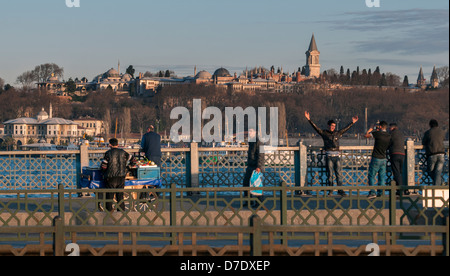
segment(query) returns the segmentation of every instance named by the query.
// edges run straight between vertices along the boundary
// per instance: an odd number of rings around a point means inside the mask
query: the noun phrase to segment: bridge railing
[[[70,151],[59,151],[37,152],[24,151],[0,152],[0,190],[12,190],[55,189],[59,184],[63,184],[66,188],[79,188],[81,171],[83,167],[98,167],[106,150],[91,150],[86,146],[81,146],[80,150]],[[247,148],[243,147],[225,148],[200,148],[197,143],[193,143],[187,148],[162,148],[163,153],[161,171],[163,186],[175,184],[181,187],[231,187],[242,186],[247,160]],[[265,186],[279,186],[283,181],[289,186],[301,187],[326,185],[327,179],[325,164],[325,152],[319,147],[308,147],[301,143],[297,147],[280,147],[266,153],[264,180]],[[344,180],[344,185],[353,186],[367,185],[367,175],[373,147],[365,146],[342,146],[341,156]],[[404,173],[404,181],[408,186],[427,185],[432,184],[427,172],[427,160],[422,146],[414,145],[414,141],[407,141],[405,147],[406,155]],[[448,184],[448,164],[449,148],[447,147],[446,163],[444,167],[443,182]],[[389,183],[393,179],[389,161],[386,182]],[[129,153],[138,154],[138,149],[130,149]]]

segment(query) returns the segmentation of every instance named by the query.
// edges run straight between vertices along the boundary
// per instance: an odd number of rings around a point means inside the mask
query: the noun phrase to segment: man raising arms
[[[339,139],[359,120],[358,116],[352,117],[352,122],[343,129],[339,130],[336,130],[336,122],[331,119],[328,123],[328,130],[323,130],[318,127],[311,121],[310,114],[308,111],[305,111],[305,117],[320,136],[322,137],[324,145],[324,149],[326,152],[326,158],[328,182],[328,186],[333,186],[333,180],[332,176],[333,170],[336,177],[337,186],[341,187],[343,178],[342,173],[342,168],[340,160],[340,152]],[[346,196],[347,195],[343,190],[339,190],[338,194],[342,196]]]

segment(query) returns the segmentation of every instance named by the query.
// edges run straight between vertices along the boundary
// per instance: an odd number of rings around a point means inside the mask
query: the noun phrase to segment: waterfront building
[[[42,109],[35,118],[24,117],[11,120],[4,122],[5,130],[4,138],[10,137],[14,140],[15,144],[18,148],[23,145],[36,143],[39,142],[49,143],[57,145],[73,143],[78,140],[78,124],[72,121],[60,118],[54,118],[52,115],[52,108],[50,104],[50,110],[48,114],[42,107]]]
[[[88,116],[86,117],[82,117],[73,120],[78,126],[78,130],[77,136],[80,137],[84,137],[84,135],[90,136],[91,137],[95,137],[100,136],[106,133],[105,127],[104,125],[104,121],[93,118],[92,118]]]

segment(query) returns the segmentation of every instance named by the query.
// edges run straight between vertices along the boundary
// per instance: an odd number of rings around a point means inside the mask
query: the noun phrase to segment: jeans
[[[368,176],[369,186],[374,186],[376,181],[376,177],[378,173],[378,186],[385,186],[386,177],[386,173],[387,159],[384,159],[372,158],[369,168]],[[374,194],[376,190],[372,190],[371,189],[370,194]],[[377,195],[381,195],[383,191],[379,190]]]
[[[337,186],[342,186],[342,178],[343,180],[341,161],[339,156],[327,156],[326,160],[327,164],[327,168],[328,186],[333,186],[333,174],[334,172],[336,178]]]
[[[437,186],[441,186],[442,184],[442,173],[445,161],[445,157],[444,154],[436,154],[438,155],[433,155],[428,157],[428,173],[432,179],[433,181],[433,185]]]

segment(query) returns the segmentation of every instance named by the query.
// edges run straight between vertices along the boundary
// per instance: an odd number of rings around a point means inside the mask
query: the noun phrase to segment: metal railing
[[[80,177],[83,167],[98,166],[106,150],[89,150],[87,146],[81,146],[79,151],[21,152],[0,152],[0,190],[47,189],[55,189],[59,184],[63,184],[66,188],[80,188]],[[247,148],[243,147],[229,148],[201,148],[194,142],[189,148],[178,148],[162,149],[163,153],[161,171],[163,186],[167,186],[174,183],[181,187],[232,187],[241,186],[245,172],[247,159]],[[307,147],[301,143],[296,147],[281,147],[274,151],[266,154],[264,181],[265,186],[278,186],[285,181],[289,186],[304,187],[309,186],[326,185],[327,179],[325,164],[325,153],[318,147]],[[362,146],[344,146],[341,155],[344,180],[344,185],[358,186],[367,184],[367,174],[372,152],[372,147]],[[404,174],[405,183],[409,186],[428,185],[432,183],[426,169],[427,162],[423,147],[414,145],[414,141],[407,141],[405,148],[406,154]],[[448,158],[445,163],[443,176],[444,182],[448,184]],[[388,161],[387,184],[392,180],[392,175]],[[139,150],[127,150],[131,153],[137,153]]]
[[[364,255],[367,243],[378,243],[383,255],[448,255],[448,185],[440,187],[429,186],[430,180],[426,171],[426,159],[421,147],[408,140],[405,148],[407,153],[405,175],[407,187],[398,187],[394,184],[376,188],[385,192],[382,197],[368,200],[367,172],[372,147],[343,147],[341,157],[344,173],[344,189],[350,196],[342,197],[327,193],[337,188],[326,186],[326,171],[324,167],[324,155],[321,149],[303,146],[279,148],[266,156],[264,198],[248,198],[243,195],[252,189],[241,187],[246,166],[246,148],[199,148],[196,144],[180,149],[163,149],[161,173],[164,185],[159,189],[150,190],[158,195],[155,200],[140,199],[148,190],[116,190],[126,193],[125,210],[106,212],[98,210],[107,203],[105,193],[115,190],[86,190],[79,187],[81,168],[98,165],[105,151],[93,151],[83,146],[79,151],[49,152],[0,152],[0,255],[63,255],[65,243],[77,243],[83,255],[220,255]],[[444,181],[448,183],[448,160],[444,172]],[[402,192],[407,189],[416,193],[405,197]],[[393,177],[388,173],[388,183]],[[89,196],[79,197],[81,193]]]
[[[99,204],[104,206],[107,201],[103,195],[107,192],[120,192],[125,190],[95,190],[90,197],[78,198],[79,189],[65,189],[61,184],[57,190],[50,190],[46,198],[36,196],[40,191],[2,191],[0,195],[7,196],[0,201],[0,255],[40,254],[47,255],[55,253],[50,244],[59,248],[68,242],[79,244],[83,254],[93,255],[118,254],[140,254],[161,255],[182,254],[221,255],[232,254],[243,255],[254,254],[250,241],[265,253],[271,255],[346,254],[353,255],[366,254],[361,249],[363,245],[379,241],[383,254],[429,254],[433,255],[448,254],[448,199],[438,192],[449,187],[413,187],[421,192],[414,196],[396,196],[397,189],[395,185],[379,188],[387,192],[381,197],[369,201],[364,194],[368,188],[351,186],[345,187],[348,197],[327,195],[334,187],[290,187],[285,182],[280,186],[262,188],[266,196],[262,199],[245,197],[244,193],[252,188],[180,188],[173,184],[168,188],[152,190],[160,195],[153,201],[130,195],[148,192],[148,190],[126,190],[125,209],[114,212],[99,211]],[[252,228],[249,221],[256,216],[259,220],[258,229]],[[258,242],[251,240],[257,232]],[[189,196],[193,191],[198,196]]]

